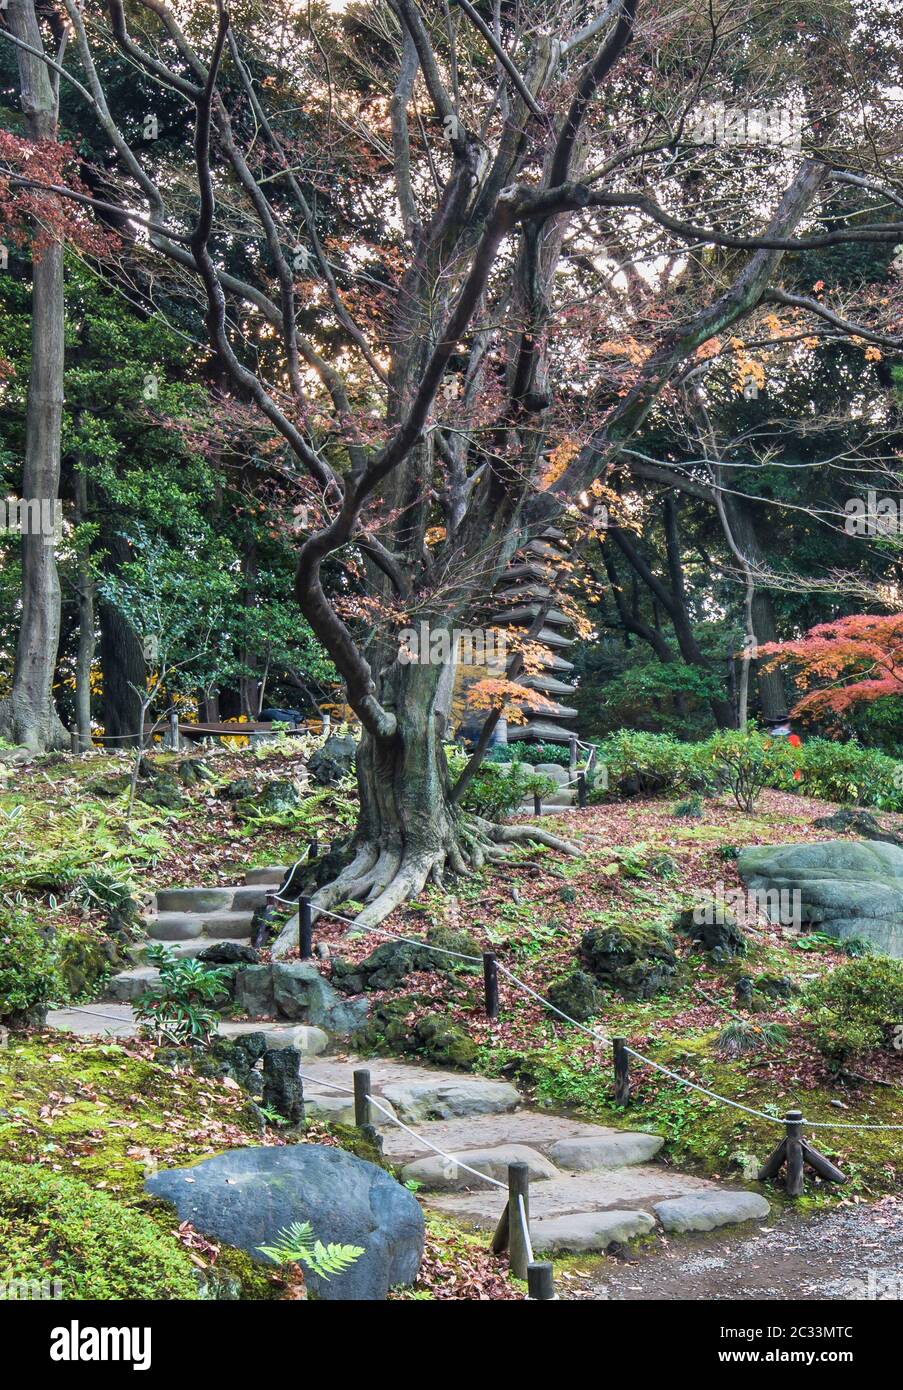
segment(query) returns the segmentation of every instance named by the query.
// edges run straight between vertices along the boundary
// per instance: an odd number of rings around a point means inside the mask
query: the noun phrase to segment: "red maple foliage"
[[[795,716],[820,716],[840,714],[854,706],[888,696],[903,697],[903,615],[852,615],[814,626],[799,640],[767,644],[759,647],[759,656],[772,658],[764,664],[766,670],[781,665],[793,665],[795,685],[806,692],[790,712]]]
[[[101,226],[83,204],[57,196],[52,190],[64,186],[87,197],[90,193],[78,176],[78,158],[72,144],[61,141],[24,139],[0,129],[0,219],[7,241],[22,246],[30,237],[33,255],[38,258],[42,250],[57,240],[62,240],[87,255],[104,256],[119,243],[114,234]]]

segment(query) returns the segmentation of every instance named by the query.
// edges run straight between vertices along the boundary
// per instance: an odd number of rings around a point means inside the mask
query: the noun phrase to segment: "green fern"
[[[366,1252],[364,1248],[351,1245],[333,1244],[325,1245],[313,1236],[311,1223],[305,1222],[294,1222],[279,1232],[274,1245],[257,1247],[261,1252],[278,1264],[298,1262],[302,1264],[323,1279],[328,1280],[331,1275],[343,1273]]]

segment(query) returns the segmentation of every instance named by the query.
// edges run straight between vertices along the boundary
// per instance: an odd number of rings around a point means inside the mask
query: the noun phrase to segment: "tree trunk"
[[[53,685],[60,631],[60,590],[53,535],[34,533],[23,525],[22,548],[22,607],[11,696],[0,705],[0,733],[37,752],[69,747],[69,738],[53,703]],[[55,239],[34,258],[32,276],[32,328],[22,495],[26,503],[35,502],[56,521],[59,515],[60,442],[63,401],[64,327],[63,245]],[[57,138],[57,101],[48,70],[39,57],[17,47],[21,103],[29,136],[34,141]],[[32,48],[44,50],[32,0],[9,0],[8,25],[14,35]]]
[[[80,550],[77,563],[77,592],[79,629],[76,662],[76,716],[79,750],[84,751],[91,748],[91,673],[95,649],[95,586],[91,566],[90,553]],[[87,515],[87,477],[81,469],[76,468],[74,474],[76,522],[83,522]]]
[[[380,701],[397,715],[397,732],[384,740],[364,731],[356,757],[360,810],[357,827],[347,850],[347,863],[336,878],[313,894],[314,909],[327,909],[349,898],[364,902],[364,909],[355,917],[355,927],[376,926],[405,901],[418,895],[429,880],[441,885],[446,869],[463,875],[505,856],[507,843],[538,842],[567,853],[578,854],[577,847],[532,824],[513,826],[494,823],[480,816],[464,812],[451,801],[452,786],[442,744],[442,720],[436,701],[442,686],[443,664],[392,663],[381,683]],[[297,925],[289,921],[273,948],[278,957],[297,944]]]

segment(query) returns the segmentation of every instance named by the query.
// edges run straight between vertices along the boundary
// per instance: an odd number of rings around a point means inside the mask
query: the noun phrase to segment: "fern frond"
[[[351,1245],[335,1244],[324,1245],[320,1240],[314,1237],[310,1221],[294,1222],[279,1232],[274,1245],[257,1247],[261,1252],[278,1264],[301,1263],[321,1278],[328,1280],[331,1275],[342,1273],[366,1252],[364,1248]]]

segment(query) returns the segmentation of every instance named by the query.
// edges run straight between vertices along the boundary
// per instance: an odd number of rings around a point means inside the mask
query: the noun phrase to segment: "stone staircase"
[[[283,865],[247,870],[243,884],[237,886],[160,889],[155,893],[153,909],[142,917],[148,939],[132,948],[130,954],[136,963],[134,967],[115,974],[109,982],[106,1000],[127,1003],[145,991],[159,976],[159,971],[146,963],[147,946],[153,942],[163,943],[179,957],[198,956],[209,947],[227,942],[240,946],[250,946],[252,937],[254,913],[266,905],[267,889],[280,887],[288,870]]]
[[[542,797],[542,814],[557,814],[563,809],[577,805],[577,787],[569,784],[571,773],[560,764],[549,763],[530,764],[524,761],[518,765],[527,775],[536,774],[548,778],[556,783],[556,790]],[[519,813],[534,814],[534,805],[532,797],[518,808]],[[510,768],[513,764],[496,764],[499,770]]]
[[[401,1181],[416,1182],[424,1204],[462,1224],[488,1232],[495,1229],[505,1205],[507,1193],[482,1181],[461,1164],[506,1184],[508,1163],[526,1161],[530,1174],[530,1230],[535,1252],[602,1252],[611,1244],[659,1232],[709,1231],[723,1225],[767,1218],[770,1204],[757,1192],[737,1189],[651,1161],[665,1142],[660,1135],[609,1128],[523,1107],[519,1093],[509,1083],[376,1058],[361,1060],[320,1057],[302,1062],[306,1115],[354,1122],[350,1098],[331,1086],[349,1088],[355,1064],[371,1071],[371,1092],[394,1115],[458,1163],[436,1155],[374,1107],[373,1120],[381,1136],[385,1156],[399,1168]]]

